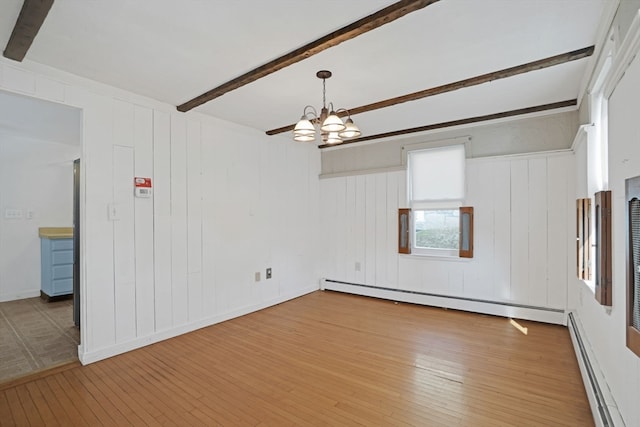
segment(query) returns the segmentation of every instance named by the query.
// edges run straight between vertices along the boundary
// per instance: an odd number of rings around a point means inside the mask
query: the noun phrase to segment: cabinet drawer
[[[64,250],[62,251],[56,251],[52,253],[52,265],[58,265],[73,264],[73,250]]]
[[[72,293],[73,286],[73,282],[71,278],[67,279],[52,280],[52,294],[49,296],[55,296],[68,294]]]
[[[71,265],[64,265],[60,266],[53,266],[51,272],[52,270],[52,280],[65,279],[74,277],[73,276],[73,266]]]
[[[50,240],[51,248],[53,251],[58,250],[73,249],[73,240],[71,239],[52,239]]]

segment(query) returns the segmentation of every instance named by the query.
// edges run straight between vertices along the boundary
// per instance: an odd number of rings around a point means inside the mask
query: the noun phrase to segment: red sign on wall
[[[151,182],[151,178],[135,177],[134,179],[134,183],[136,188],[151,188],[152,186]]]

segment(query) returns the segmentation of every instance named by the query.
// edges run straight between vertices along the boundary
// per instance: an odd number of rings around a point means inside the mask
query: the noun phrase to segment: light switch
[[[4,214],[4,218],[7,219],[20,219],[23,217],[23,213],[22,209],[18,209],[6,208]]]
[[[108,219],[111,221],[115,221],[120,220],[120,215],[118,205],[114,203],[108,205]]]

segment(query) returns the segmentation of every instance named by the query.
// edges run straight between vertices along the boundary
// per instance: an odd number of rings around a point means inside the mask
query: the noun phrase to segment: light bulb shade
[[[338,132],[329,132],[326,140],[326,144],[337,144],[342,143],[342,139],[339,137]]]
[[[306,135],[294,134],[294,141],[301,142],[310,142],[315,140],[315,135]]]
[[[325,132],[339,132],[345,129],[345,125],[340,118],[336,115],[335,111],[331,111],[328,116],[324,121],[321,126],[321,130]]]
[[[345,129],[339,132],[339,137],[347,139],[359,137],[361,135],[361,131],[359,129],[350,118],[346,121],[345,128]]]
[[[311,122],[304,116],[297,122],[297,123],[293,130],[294,136],[300,135],[301,136],[308,136],[315,137],[315,128]]]

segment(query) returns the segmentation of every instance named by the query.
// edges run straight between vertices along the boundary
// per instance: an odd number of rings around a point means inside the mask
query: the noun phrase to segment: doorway
[[[0,361],[0,382],[70,360],[77,360],[77,349],[80,341],[79,332],[75,325],[72,292],[48,302],[40,297],[43,271],[41,240],[39,232],[42,228],[73,227],[74,201],[74,161],[81,156],[81,110],[56,103],[0,91],[0,339],[3,355]],[[76,278],[75,268],[69,264]]]

